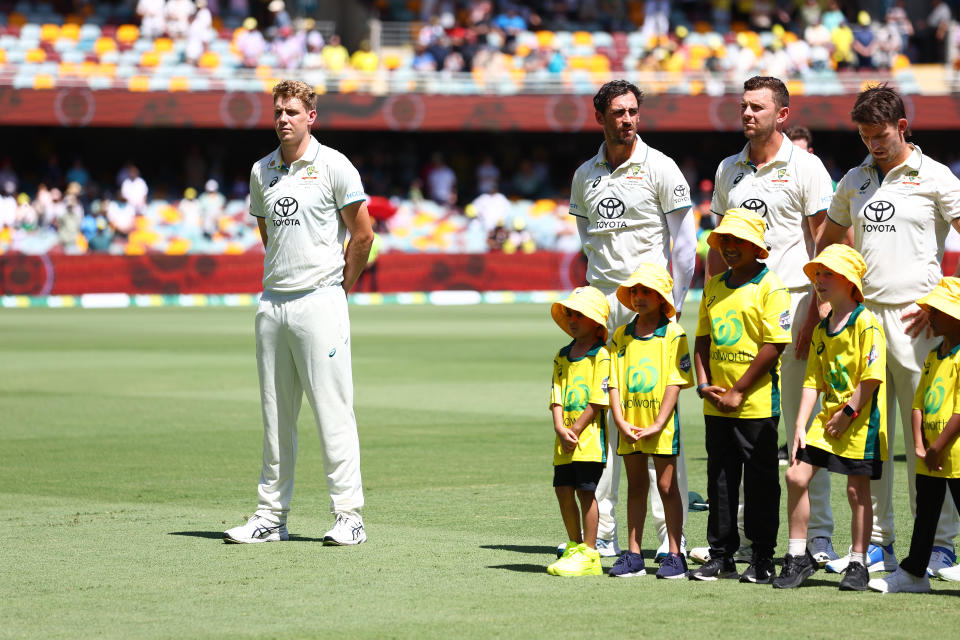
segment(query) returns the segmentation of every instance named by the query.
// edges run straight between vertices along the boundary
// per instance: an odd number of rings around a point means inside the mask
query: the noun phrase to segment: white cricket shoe
[[[226,543],[236,543],[245,544],[284,541],[289,540],[289,535],[285,524],[276,524],[258,515],[254,515],[243,525],[229,529],[223,533],[223,538]]]
[[[703,565],[710,561],[709,547],[693,547],[688,554],[688,558]],[[734,561],[737,563],[750,563],[753,555],[752,547],[749,545],[743,545],[738,548],[734,555]]]
[[[872,590],[884,593],[896,593],[900,592],[911,593],[926,593],[931,591],[929,577],[925,574],[919,578],[905,571],[902,567],[898,567],[894,572],[882,578],[877,578],[869,580],[868,587]]]
[[[870,573],[881,572],[893,572],[899,567],[898,562],[893,549],[893,543],[885,546],[876,545],[871,543],[868,547],[865,565]],[[826,563],[825,568],[827,573],[843,573],[850,561],[849,552],[847,555]]]
[[[927,575],[931,577],[938,577],[940,571],[954,566],[956,561],[956,556],[953,550],[940,546],[934,546],[928,564],[927,571]]]
[[[323,544],[329,546],[340,546],[357,545],[365,542],[367,538],[365,532],[362,518],[357,514],[337,513],[335,523],[332,529],[325,533],[323,540]]]
[[[601,557],[618,557],[622,554],[616,538],[608,540],[598,538],[596,542],[596,549]]]
[[[937,573],[937,577],[945,581],[960,582],[960,565],[956,565],[948,568],[941,568]]]

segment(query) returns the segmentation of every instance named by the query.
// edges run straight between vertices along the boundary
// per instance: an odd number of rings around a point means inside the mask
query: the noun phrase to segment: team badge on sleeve
[[[601,385],[601,387],[604,393],[608,393],[609,389],[609,378],[608,376],[603,378]]]
[[[790,329],[791,325],[791,319],[789,311],[784,311],[779,318],[779,325],[782,329],[786,330]]]
[[[873,345],[870,351],[867,356],[867,365],[869,366],[873,364],[877,359],[879,355],[878,349],[876,345]]]
[[[691,364],[689,354],[684,354],[681,358],[679,362],[679,366],[682,371],[687,372],[690,370]]]

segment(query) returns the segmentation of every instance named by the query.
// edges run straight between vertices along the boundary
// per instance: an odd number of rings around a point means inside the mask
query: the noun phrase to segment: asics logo
[[[273,208],[275,215],[282,217],[288,217],[296,213],[298,209],[298,203],[293,197],[286,196],[277,200]]]

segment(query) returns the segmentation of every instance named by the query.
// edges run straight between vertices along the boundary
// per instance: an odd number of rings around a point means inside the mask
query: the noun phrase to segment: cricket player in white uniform
[[[780,396],[782,421],[786,427],[786,442],[792,446],[812,327],[805,335],[801,331],[812,293],[809,280],[802,269],[813,256],[816,230],[823,220],[833,192],[832,181],[820,159],[795,145],[782,131],[789,114],[789,95],[783,82],[774,77],[756,76],[745,81],[741,105],[742,124],[747,143],[740,152],[721,161],[716,172],[711,212],[721,217],[730,208],[745,208],[758,212],[766,221],[765,241],[770,249],[765,264],[778,275],[788,289],[791,297],[790,319],[794,348],[786,350],[781,358]],[[809,487],[811,510],[808,538],[811,552],[821,565],[837,557],[832,548],[833,519],[830,504],[830,479],[828,474],[817,474]],[[711,248],[707,260],[707,279],[726,269],[719,252]],[[743,501],[741,496],[738,516],[742,547],[736,558],[741,561],[751,557],[742,534]],[[691,558],[703,562],[709,560],[707,547],[691,549]]]
[[[945,238],[951,225],[960,231],[960,182],[946,166],[923,154],[920,148],[904,139],[910,134],[903,101],[894,90],[882,84],[859,93],[851,116],[869,153],[862,164],[850,170],[839,182],[817,250],[841,240],[849,227],[853,228],[854,246],[863,256],[867,266],[864,288],[865,305],[879,319],[887,339],[887,402],[889,454],[880,479],[872,482],[874,523],[867,561],[869,571],[892,571],[898,568],[892,545],[895,537],[893,499],[893,432],[895,425],[894,403],[899,405],[906,455],[911,511],[916,516],[915,455],[911,418],[912,398],[920,379],[926,356],[936,344],[929,331],[928,315],[914,302],[932,290],[941,279]],[[951,501],[945,501],[928,567],[930,575],[952,566],[956,560],[953,541],[958,532],[957,510]],[[827,570],[839,572],[845,568],[847,557],[827,565]]]
[[[681,309],[694,272],[696,243],[689,188],[676,163],[663,153],[648,146],[638,135],[639,107],[643,97],[638,88],[623,79],[606,83],[594,98],[596,121],[603,127],[605,140],[596,155],[581,165],[575,173],[571,188],[570,213],[577,217],[578,230],[587,260],[587,281],[607,295],[610,306],[608,325],[611,334],[635,314],[622,305],[616,297],[616,290],[644,261],[666,266],[672,262],[674,307]],[[619,555],[615,514],[620,474],[620,463],[615,438],[608,438],[608,463],[596,491],[599,510],[598,551],[605,556]],[[658,557],[667,553],[666,525],[652,465],[649,501],[660,542]],[[686,522],[688,493],[683,440],[681,436],[677,467],[677,478]]]
[[[258,488],[258,509],[246,524],[224,531],[224,541],[243,544],[289,540],[286,523],[293,487],[297,445],[297,420],[304,392],[313,411],[323,448],[323,460],[335,524],[324,536],[324,545],[355,545],[367,540],[360,511],[363,505],[358,435],[354,413],[349,319],[346,296],[366,265],[373,235],[359,173],[342,154],[319,143],[309,132],[316,118],[316,94],[303,82],[284,80],[274,87],[274,122],[281,146],[254,164],[250,179],[250,211],[257,219],[265,250],[263,292],[254,321],[264,429],[262,470]],[[350,240],[343,250],[346,231],[350,231]]]

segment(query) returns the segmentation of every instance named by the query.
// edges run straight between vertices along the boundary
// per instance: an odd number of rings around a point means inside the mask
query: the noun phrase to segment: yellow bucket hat
[[[720,222],[707,239],[708,244],[716,250],[720,250],[718,234],[724,234],[731,235],[756,245],[760,250],[757,256],[761,259],[767,258],[769,254],[764,238],[765,224],[762,217],[754,211],[742,208],[734,208],[726,211]]]
[[[815,258],[807,263],[802,270],[813,283],[817,265],[821,265],[837,273],[854,285],[855,289],[855,297],[859,303],[864,300],[862,289],[862,278],[866,271],[866,265],[860,253],[845,244],[832,244],[827,247]]]
[[[606,342],[608,337],[608,330],[606,325],[609,314],[609,304],[605,295],[597,288],[590,286],[584,286],[574,290],[567,299],[553,303],[551,310],[551,314],[557,325],[569,334],[569,328],[565,316],[564,307],[577,311],[595,322],[603,328],[603,341]]]
[[[640,284],[656,291],[660,296],[664,304],[663,307],[665,315],[669,318],[675,316],[675,309],[672,302],[673,279],[664,267],[651,263],[643,263],[638,268],[629,278],[618,287],[616,294],[619,301],[627,308],[636,311],[631,305],[630,289],[635,285]]]
[[[960,320],[960,278],[952,277],[944,277],[930,293],[917,300],[917,304],[927,312],[932,307],[956,319]]]

